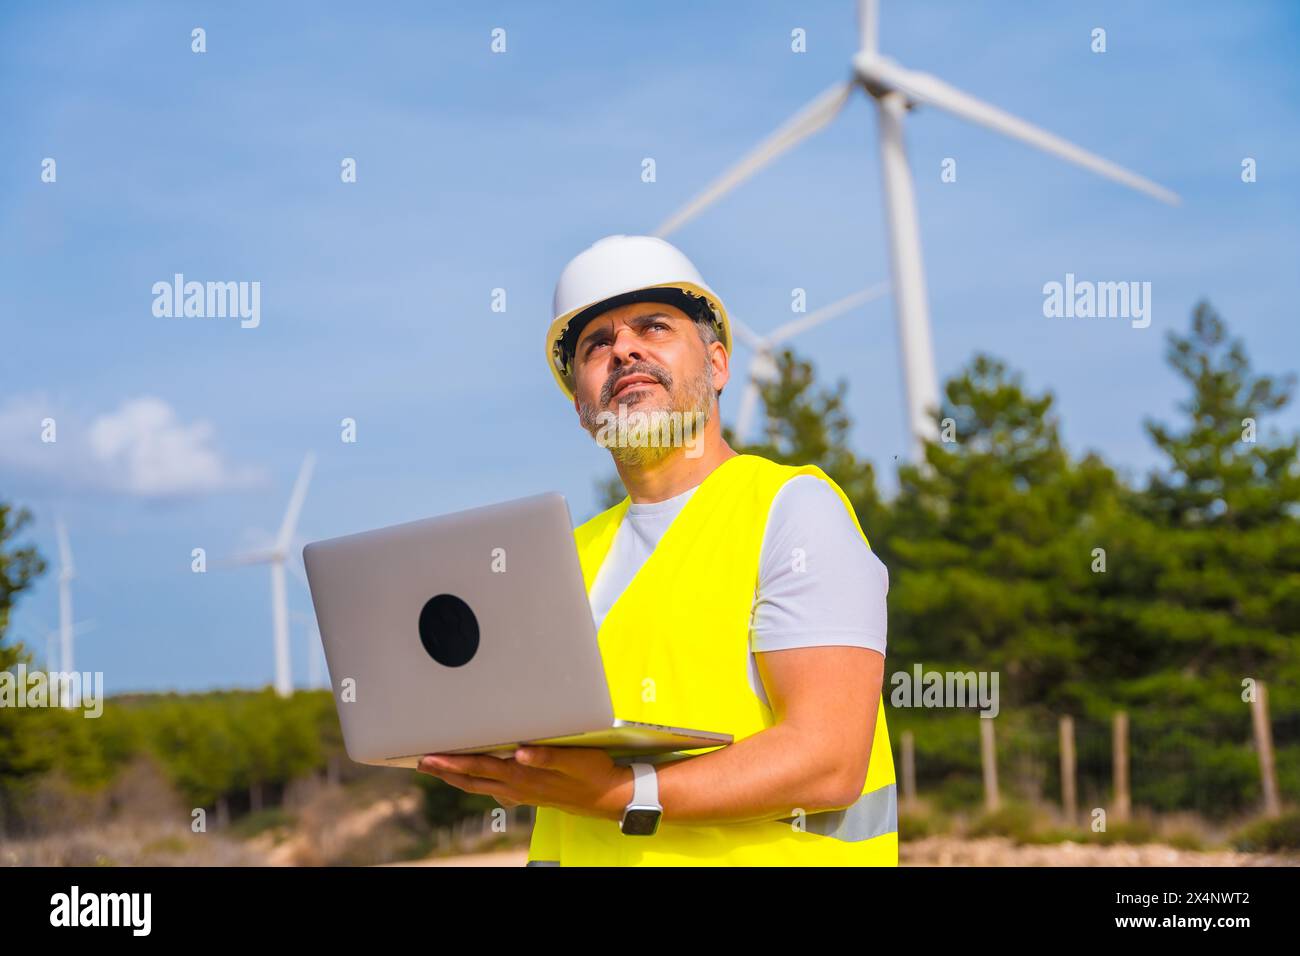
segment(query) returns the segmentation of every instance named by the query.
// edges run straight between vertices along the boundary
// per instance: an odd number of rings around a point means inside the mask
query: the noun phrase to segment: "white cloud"
[[[57,413],[52,402],[43,396],[21,396],[0,405],[0,467],[34,478],[53,479],[71,487],[92,488],[146,498],[165,498],[217,492],[259,484],[264,478],[256,468],[230,466],[214,446],[215,429],[211,423],[201,420],[184,424],[166,401],[151,395],[125,399],[116,410],[93,417],[87,425],[80,417]],[[42,421],[54,418],[57,441],[42,442]]]

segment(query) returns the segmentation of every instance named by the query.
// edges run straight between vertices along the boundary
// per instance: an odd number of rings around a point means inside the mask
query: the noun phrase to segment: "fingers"
[[[526,746],[522,745],[515,750],[514,758],[519,763],[535,769],[552,769],[551,765],[555,761],[550,751],[560,749],[534,745]]]
[[[524,797],[501,783],[485,778],[472,776],[444,771],[440,771],[435,775],[449,784],[468,793],[487,795],[492,797],[500,803],[504,801],[513,801],[510,805],[516,806],[523,801]]]
[[[517,806],[527,799],[513,786],[519,782],[521,769],[512,758],[504,759],[489,755],[452,755],[430,754],[422,757],[417,766],[418,771],[435,777],[468,793],[490,795],[499,802],[507,801],[510,806]]]
[[[438,776],[442,770],[469,776],[504,781],[511,780],[515,768],[512,760],[502,759],[487,755],[450,755],[428,754],[421,759],[417,767],[421,772],[431,772]]]
[[[533,769],[544,769],[572,777],[588,779],[613,766],[613,761],[602,748],[540,746],[536,745],[521,746],[515,750],[515,761],[520,765]]]
[[[417,770],[452,782],[454,777],[476,779],[502,786],[531,790],[554,774],[582,781],[601,779],[609,774],[614,767],[613,761],[604,750],[597,748],[556,747],[532,745],[521,746],[507,759],[486,755],[462,755],[427,754],[418,763]]]

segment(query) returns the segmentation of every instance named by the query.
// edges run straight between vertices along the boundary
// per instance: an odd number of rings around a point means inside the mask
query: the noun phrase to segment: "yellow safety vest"
[[[676,516],[649,557],[603,619],[597,636],[616,716],[621,719],[727,733],[738,741],[776,724],[772,712],[749,684],[749,633],[762,544],[771,503],[782,485],[796,475],[813,474],[827,481],[840,496],[860,535],[862,531],[847,496],[819,467],[784,465],[747,453],[727,459],[708,475]],[[720,825],[675,824],[667,814],[653,836],[623,836],[617,821],[568,813],[552,807],[538,807],[527,865],[601,866],[898,865],[896,779],[881,695],[867,775],[860,798],[848,808],[789,816],[781,820]],[[631,500],[626,498],[574,530],[588,593]],[[715,747],[683,752],[702,755]]]

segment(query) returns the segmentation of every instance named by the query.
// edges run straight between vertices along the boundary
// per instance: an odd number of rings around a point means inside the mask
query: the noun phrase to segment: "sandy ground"
[[[386,866],[473,867],[508,867],[525,866],[527,859],[527,849],[515,850],[423,860],[389,864]]]
[[[931,837],[903,843],[900,850],[901,864],[907,866],[1097,866],[1101,867],[1204,866],[1300,866],[1300,855],[1253,854],[1230,851],[1190,851],[1159,844],[1101,846],[1067,842],[1047,845],[1017,845],[1005,838],[986,838],[974,840],[960,840],[949,837]]]
[[[1181,850],[1158,844],[1136,845],[1092,846],[1070,843],[1041,846],[1017,846],[1007,839],[993,838],[966,841],[943,837],[932,837],[903,844],[900,853],[902,866],[1092,866],[1115,867],[1174,866],[1300,866],[1300,855],[1250,854],[1227,851],[1202,852]],[[473,866],[500,867],[523,866],[527,859],[527,850],[513,850],[391,865],[414,866]]]

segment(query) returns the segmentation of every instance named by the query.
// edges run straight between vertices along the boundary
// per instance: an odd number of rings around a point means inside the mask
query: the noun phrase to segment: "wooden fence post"
[[[1281,813],[1274,754],[1268,710],[1267,691],[1264,681],[1256,681],[1256,693],[1252,702],[1252,720],[1254,737],[1260,768],[1265,814],[1271,818],[1277,818]]]
[[[1114,801],[1112,815],[1118,822],[1126,822],[1129,818],[1131,806],[1129,785],[1128,714],[1121,710],[1113,715],[1113,767]]]
[[[909,808],[915,805],[916,795],[914,741],[912,732],[908,730],[902,733],[902,778],[903,800],[904,806]]]
[[[988,812],[996,812],[1000,806],[998,787],[995,740],[993,718],[977,717],[981,728],[981,755],[985,796],[985,805]]]
[[[1060,765],[1063,812],[1068,825],[1073,826],[1077,821],[1076,759],[1075,746],[1074,723],[1071,715],[1061,716],[1059,723]]]

